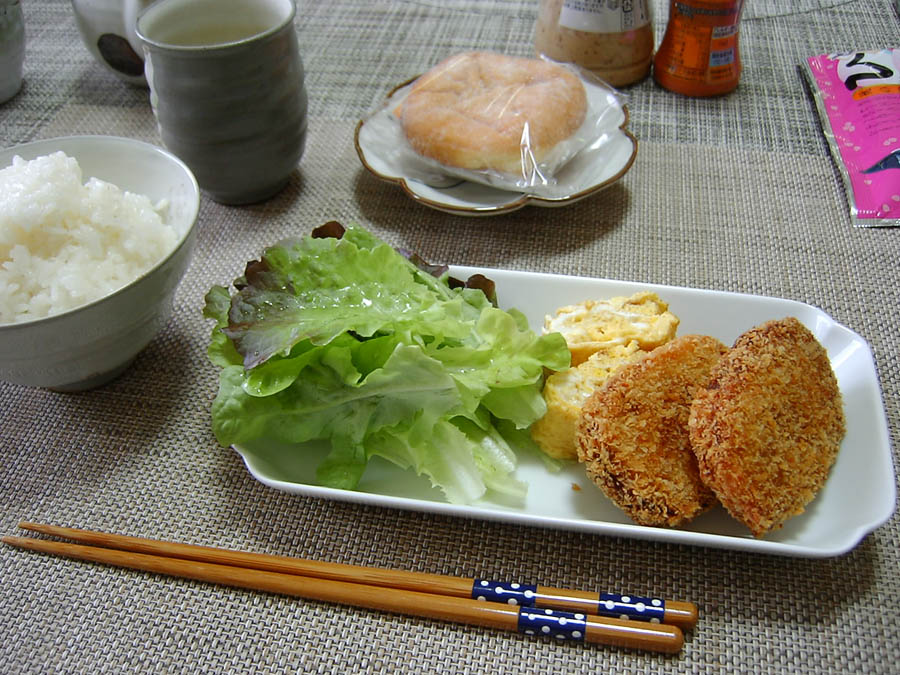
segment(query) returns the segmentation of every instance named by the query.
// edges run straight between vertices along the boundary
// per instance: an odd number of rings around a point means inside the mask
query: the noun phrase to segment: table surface
[[[698,602],[702,620],[679,654],[669,657],[608,647],[562,644],[491,630],[240,590],[36,555],[0,546],[0,668],[8,672],[515,672],[634,671],[889,672],[900,659],[900,633],[893,608],[900,606],[900,519],[895,515],[843,557],[809,559],[694,547],[398,510],[286,494],[254,481],[235,452],[216,446],[208,415],[218,376],[204,356],[211,326],[201,315],[203,295],[214,284],[227,283],[269,244],[332,219],[362,224],[393,244],[415,249],[431,261],[596,277],[775,296],[813,304],[865,338],[873,348],[891,437],[900,438],[900,230],[853,227],[840,179],[797,67],[807,56],[899,45],[898,20],[892,0],[748,2],[740,28],[744,73],[736,93],[709,101],[678,97],[647,80],[624,90],[640,151],[628,175],[601,194],[561,209],[529,208],[477,220],[431,210],[363,170],[353,143],[356,122],[377,106],[389,89],[448,55],[474,47],[530,56],[538,2],[513,0],[300,1],[296,19],[310,100],[310,132],[306,151],[287,189],[265,203],[237,208],[202,199],[196,254],[175,298],[175,316],[122,377],[102,388],[74,396],[0,383],[0,534],[11,534],[24,519],[227,547],[455,575],[531,579],[553,587],[616,589]],[[125,85],[93,60],[80,40],[70,2],[37,0],[24,3],[27,37],[24,88],[0,109],[0,141],[4,147],[61,135],[102,133],[161,143],[145,89]],[[668,9],[653,3],[657,40],[664,29]]]

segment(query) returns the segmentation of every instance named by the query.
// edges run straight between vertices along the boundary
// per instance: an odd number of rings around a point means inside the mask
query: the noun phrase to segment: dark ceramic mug
[[[303,69],[294,22],[295,10],[294,0],[160,0],[139,15],[136,32],[143,45],[146,77],[151,91],[151,101],[164,145],[191,167],[201,187],[216,201],[232,204],[258,202],[274,195],[286,185],[302,156],[307,128],[307,101]]]
[[[17,94],[22,85],[22,79],[25,45],[24,18],[19,0],[0,0],[0,103],[7,101]]]

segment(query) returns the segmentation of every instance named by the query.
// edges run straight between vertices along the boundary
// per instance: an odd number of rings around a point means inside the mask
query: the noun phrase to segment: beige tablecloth
[[[26,519],[227,547],[456,575],[524,579],[559,587],[618,589],[698,602],[702,620],[679,654],[669,657],[616,648],[555,643],[504,632],[227,588],[0,548],[0,669],[6,672],[656,672],[896,672],[900,647],[895,608],[900,605],[900,521],[895,515],[844,556],[821,559],[758,554],[421,513],[291,495],[254,481],[235,452],[216,446],[208,414],[217,386],[216,372],[204,357],[211,325],[200,313],[209,286],[229,282],[267,245],[331,219],[361,223],[393,244],[406,246],[437,262],[598,277],[775,296],[813,304],[866,339],[874,352],[890,433],[900,437],[900,231],[853,227],[842,186],[797,67],[808,55],[899,45],[900,25],[890,0],[750,1],[740,26],[745,72],[736,94],[711,100],[685,99],[645,81],[624,91],[640,150],[631,171],[616,185],[594,197],[560,209],[530,208],[492,218],[464,218],[428,209],[363,170],[353,145],[354,126],[391,88],[447,55],[474,47],[530,55],[537,2],[520,0],[384,1],[300,2],[296,19],[310,98],[310,130],[307,150],[289,186],[271,201],[249,207],[226,207],[203,198],[196,254],[176,297],[175,316],[121,378],[102,388],[74,396],[0,383],[0,534],[10,534]],[[102,133],[160,142],[146,90],[125,85],[92,59],[79,38],[71,5],[63,0],[24,2],[27,36],[24,89],[0,109],[0,144],[7,146],[60,135]],[[667,7],[653,4],[657,40],[666,24]]]

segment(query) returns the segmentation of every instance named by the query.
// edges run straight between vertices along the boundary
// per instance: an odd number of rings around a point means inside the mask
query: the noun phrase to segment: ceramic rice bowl
[[[0,380],[21,385],[67,391],[86,390],[105,384],[122,373],[172,316],[174,293],[188,266],[194,249],[200,198],[199,186],[189,168],[172,154],[154,145],[130,139],[105,136],[73,136],[33,142],[0,151],[0,169],[10,166],[15,155],[28,160],[60,151],[78,160],[85,182],[91,176],[114,184],[123,190],[148,196],[154,205],[164,199],[169,201],[167,221],[175,230],[177,241],[174,249],[149,270],[122,288],[86,305],[44,318],[17,323],[0,323]]]

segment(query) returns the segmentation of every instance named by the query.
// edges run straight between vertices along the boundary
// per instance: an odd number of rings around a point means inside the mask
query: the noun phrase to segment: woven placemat
[[[380,672],[564,673],[601,670],[617,672],[890,672],[900,657],[900,632],[888,608],[900,604],[900,520],[895,516],[846,555],[831,559],[790,558],[608,537],[327,501],[278,492],[253,480],[234,451],[218,447],[209,427],[209,408],[217,387],[216,371],[204,357],[211,325],[201,314],[204,293],[214,284],[228,284],[265,246],[331,219],[361,223],[386,240],[413,249],[435,262],[582,275],[762,294],[810,302],[867,339],[874,349],[891,435],[900,434],[900,280],[898,231],[853,228],[840,182],[796,67],[809,54],[885,45],[899,27],[890,1],[846,2],[749,3],[741,29],[746,71],[737,94],[708,102],[676,98],[647,81],[625,91],[640,152],[626,178],[597,196],[561,209],[528,208],[493,218],[459,218],[428,209],[363,170],[353,145],[353,127],[391,88],[447,54],[475,47],[529,54],[537,2],[300,2],[297,19],[311,105],[309,143],[297,172],[284,192],[260,205],[227,208],[204,198],[196,254],[176,296],[174,317],[124,375],[106,387],[77,395],[0,385],[0,533],[12,534],[21,518],[202,544],[456,575],[536,580],[550,586],[613,589],[696,601],[702,618],[679,655],[667,657],[612,648],[562,644],[494,631],[233,589],[0,549],[0,668],[5,672]],[[65,134],[106,133],[160,142],[145,90],[125,85],[94,62],[81,44],[68,1],[27,3],[26,88],[0,111],[0,138],[5,146]],[[665,6],[654,2],[657,28],[664,26]]]

